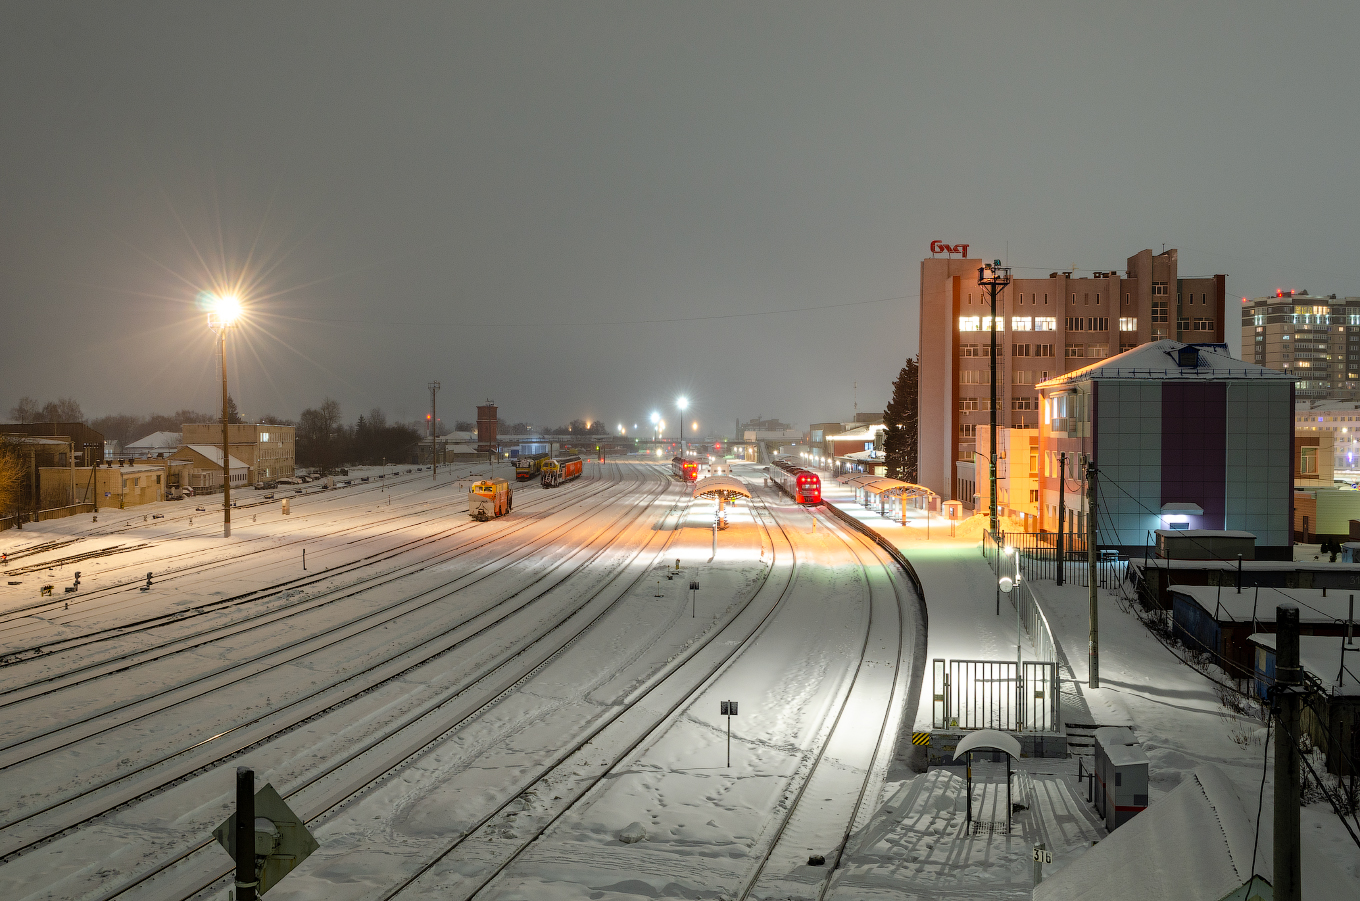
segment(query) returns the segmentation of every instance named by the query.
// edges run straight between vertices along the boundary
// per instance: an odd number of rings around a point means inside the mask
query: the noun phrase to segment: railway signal
[[[237,770],[237,811],[214,830],[213,835],[236,862],[235,901],[253,901],[275,885],[320,846],[305,825],[268,783],[255,792],[253,769],[240,766]]]
[[[731,717],[738,715],[738,702],[734,701],[720,701],[720,715],[727,717],[727,765],[730,769],[731,761],[730,747],[731,741]]]

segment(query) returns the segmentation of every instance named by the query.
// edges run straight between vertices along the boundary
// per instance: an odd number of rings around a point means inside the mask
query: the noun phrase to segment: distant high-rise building
[[[1035,429],[1040,415],[1036,384],[1156,339],[1220,343],[1224,340],[1225,274],[1185,279],[1179,273],[1176,249],[1156,253],[1146,249],[1127,259],[1126,271],[1097,271],[1079,278],[1073,271],[1052,272],[1045,278],[1016,277],[998,298],[997,361],[998,426]],[[989,427],[991,314],[986,292],[977,285],[981,259],[938,257],[922,260],[920,278],[919,481],[945,497],[973,505],[980,481],[987,479],[986,466],[974,464],[978,432]]]
[[[1360,297],[1315,296],[1305,292],[1277,291],[1275,295],[1242,300],[1242,359],[1294,375],[1296,396],[1300,400],[1360,401]]]

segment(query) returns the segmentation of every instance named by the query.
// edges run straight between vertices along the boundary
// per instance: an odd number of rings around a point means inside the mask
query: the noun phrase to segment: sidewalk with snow
[[[1256,800],[1266,759],[1264,723],[1225,707],[1220,687],[1176,658],[1109,590],[1098,592],[1101,688],[1088,688],[1088,588],[1073,584],[1058,587],[1051,581],[1037,580],[1028,582],[1050,624],[1059,653],[1064,684],[1064,721],[1132,726],[1150,760],[1150,802],[1154,805],[1202,763],[1213,763],[1225,772],[1242,798]],[[982,554],[977,534],[950,539],[948,521],[934,516],[927,539],[924,514],[911,510],[906,526],[856,502],[854,491],[823,475],[823,497],[891,541],[914,565],[924,586],[929,620],[928,657],[1014,660],[1016,642],[1014,608],[1003,598],[1000,617],[995,612],[995,577]],[[1360,887],[1360,852],[1324,800],[1302,810],[1303,836]],[[1001,896],[1018,889],[1013,872],[1020,866],[999,847],[991,865],[1005,868],[987,881]],[[861,843],[855,860],[861,869],[883,866],[884,837]],[[1263,842],[1269,838],[1273,775],[1273,753],[1265,785]],[[930,729],[930,693],[923,690],[916,729]],[[1054,871],[1078,855],[1080,848],[1055,855]],[[950,883],[941,877],[921,897],[934,897]],[[929,856],[916,850],[922,867],[928,869]],[[1020,644],[1028,660],[1032,652],[1027,639]],[[902,807],[889,798],[882,811]],[[900,788],[903,792],[923,778],[918,777]],[[1071,781],[1065,785],[1069,793],[1077,793]],[[893,828],[911,830],[902,822]]]

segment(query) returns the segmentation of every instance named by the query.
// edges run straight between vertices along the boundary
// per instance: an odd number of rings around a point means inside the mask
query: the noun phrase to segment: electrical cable
[[[1270,735],[1274,717],[1267,717],[1267,731],[1264,744],[1263,769],[1258,797],[1258,808],[1256,820],[1256,825],[1250,876],[1246,896],[1250,897],[1251,886],[1250,882],[1255,880],[1256,874],[1255,868],[1258,848],[1263,807],[1264,788],[1269,767]]]

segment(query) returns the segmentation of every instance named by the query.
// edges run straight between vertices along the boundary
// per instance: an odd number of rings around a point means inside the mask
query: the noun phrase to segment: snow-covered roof
[[[181,443],[181,433],[168,431],[157,431],[125,446],[126,450],[133,452],[159,452],[177,450]]]
[[[738,479],[728,475],[712,475],[696,481],[692,494],[692,498],[697,498],[722,494],[730,498],[734,496],[750,498],[749,489]]]
[[[200,445],[196,444],[184,446],[206,458],[218,467],[222,467],[222,452],[220,447],[212,445]],[[230,456],[230,466],[232,470],[243,469],[249,469],[248,465],[234,456]]]
[[[1335,636],[1299,636],[1300,664],[1333,693],[1345,695],[1360,695],[1360,639],[1352,639],[1348,645],[1343,638]],[[1251,642],[1270,649],[1276,650],[1276,633],[1254,633],[1248,638]]]
[[[993,749],[1000,750],[1017,760],[1021,757],[1021,745],[1013,736],[997,730],[985,729],[980,729],[970,733],[957,744],[954,753],[955,760],[968,751],[979,749]]]
[[[1294,381],[1296,376],[1231,357],[1225,344],[1189,344],[1168,339],[1146,343],[1114,356],[1040,383],[1037,387],[1048,388],[1094,379],[1187,380],[1213,381],[1231,379],[1254,379]],[[1186,347],[1196,347],[1198,351],[1198,366],[1179,366],[1177,352]]]
[[[1174,898],[1183,901],[1218,901],[1251,878],[1254,832],[1252,821],[1227,777],[1217,768],[1207,764],[1196,769],[1175,789],[1033,889],[1034,901],[1096,901],[1144,901],[1151,898]],[[1257,854],[1256,869],[1261,876],[1270,872],[1271,853]]]
[[[841,434],[824,436],[824,440],[832,441],[865,439],[872,440],[878,432],[887,430],[883,423],[874,423],[872,424],[865,424]]]
[[[900,493],[934,495],[933,491],[925,486],[880,476],[864,473],[858,474],[849,474],[838,477],[838,481],[850,486],[863,489],[872,493]]]
[[[1172,529],[1155,529],[1154,533],[1162,537],[1187,539],[1206,538],[1229,538],[1254,539],[1258,537],[1253,533],[1241,530],[1215,530],[1193,529],[1178,530]],[[1163,504],[1163,513],[1180,512],[1193,512],[1197,509],[1202,516],[1202,510],[1198,505],[1188,504]],[[1167,510],[1167,507],[1193,507],[1195,510]]]
[[[1255,875],[1269,881],[1273,878],[1273,829],[1269,812],[1262,816],[1260,845],[1255,856],[1255,874],[1251,873],[1256,834],[1255,793],[1251,794],[1249,809],[1222,770],[1206,763],[1185,776],[1181,784],[1033,889],[1034,901],[1146,901],[1150,899],[1176,899],[1180,901],[1220,901]],[[1320,841],[1302,842],[1302,895],[1306,900],[1355,897],[1354,881],[1320,848]]]
[[[1349,593],[1341,589],[1332,589],[1324,596],[1323,589],[1248,587],[1244,585],[1240,593],[1232,586],[1199,586],[1178,585],[1169,587],[1168,592],[1190,597],[1203,609],[1219,621],[1256,622],[1275,623],[1276,607],[1283,604],[1293,604],[1299,608],[1300,621],[1306,623],[1325,623],[1344,622],[1349,614]]]

